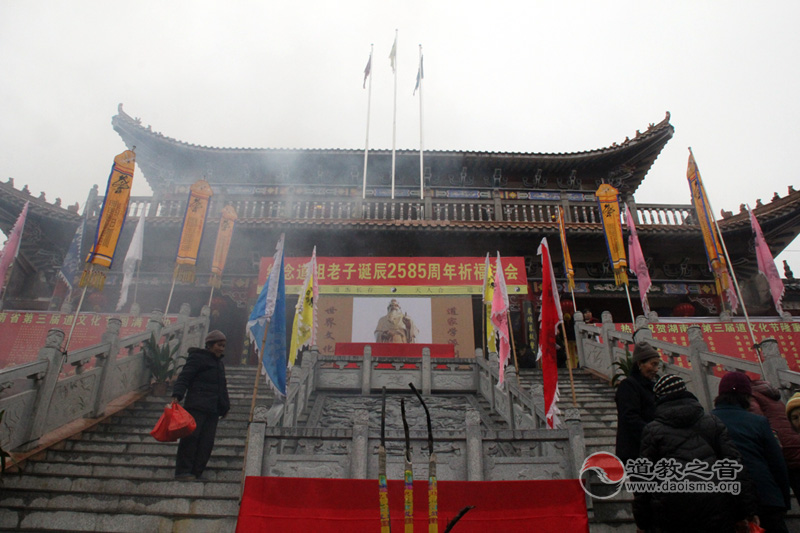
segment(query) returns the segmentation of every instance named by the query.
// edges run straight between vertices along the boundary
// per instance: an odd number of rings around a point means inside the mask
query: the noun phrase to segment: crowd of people
[[[749,532],[756,525],[768,533],[788,531],[784,518],[791,505],[790,486],[800,503],[800,393],[796,394],[784,406],[778,391],[764,380],[752,380],[743,372],[728,372],[721,378],[713,411],[708,414],[678,375],[658,375],[662,360],[659,353],[649,342],[636,342],[632,356],[633,366],[629,376],[619,384],[615,397],[618,416],[616,454],[630,474],[639,464],[671,466],[675,472],[693,472],[707,474],[703,479],[719,487],[732,486],[720,484],[723,479],[735,482],[737,488],[732,490],[634,492],[633,512],[638,532]]]

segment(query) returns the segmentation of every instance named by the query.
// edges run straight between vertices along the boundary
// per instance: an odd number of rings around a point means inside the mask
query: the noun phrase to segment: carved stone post
[[[611,333],[616,331],[612,316],[609,311],[603,311],[601,314],[601,318],[602,322],[601,331],[602,338],[604,339],[603,346],[606,356],[607,366],[605,370],[607,376],[610,378],[613,373],[613,363],[615,360],[613,348],[615,343],[610,341],[610,337]]]
[[[52,395],[56,386],[63,362],[63,354],[61,348],[65,335],[61,329],[49,329],[45,346],[39,350],[37,359],[49,361],[45,375],[37,378],[34,388],[36,392],[33,409],[33,415],[25,441],[28,449],[35,447],[36,442],[44,433]]]
[[[701,329],[699,325],[694,325],[687,328],[687,333],[689,340],[689,358],[692,368],[692,383],[690,387],[706,411],[710,412],[713,408],[713,393],[711,389],[706,371],[706,366],[702,354],[709,351],[707,346],[703,338]]]
[[[163,325],[162,321],[163,317],[163,313],[161,310],[155,309],[151,313],[146,326],[146,331],[152,332],[155,337],[157,342],[160,340],[161,332]]]
[[[484,477],[482,438],[480,427],[481,422],[479,413],[474,409],[468,409],[466,413],[466,459],[467,481],[483,481]]]
[[[427,395],[431,395],[432,385],[432,374],[431,355],[429,347],[423,347],[422,354],[422,394]]]
[[[369,414],[366,409],[358,409],[355,413],[353,423],[353,430],[350,455],[350,478],[355,479],[367,479],[368,446]]]
[[[432,196],[429,190],[424,199],[424,220],[432,220],[433,218]]]
[[[789,371],[788,362],[781,356],[777,340],[773,338],[768,338],[761,341],[761,351],[763,358],[763,365],[765,376],[762,377],[769,382],[775,387],[781,390],[779,371]],[[788,399],[784,397],[784,401]]]
[[[362,364],[361,383],[361,389],[362,395],[368,395],[371,390],[371,379],[372,361],[371,346],[366,345],[364,349],[364,355]]]
[[[634,344],[643,341],[650,342],[653,338],[652,332],[649,327],[649,320],[646,316],[639,315],[636,319],[634,332],[632,336]]]
[[[585,352],[583,344],[583,338],[581,335],[579,326],[584,325],[584,317],[582,312],[576,310],[573,316],[576,342],[577,353],[579,365],[582,367],[586,367]]]
[[[579,410],[574,408],[567,408],[564,412],[564,418],[569,436],[569,441],[567,447],[571,455],[570,460],[571,471],[568,476],[573,479],[577,479],[580,470],[586,457],[586,451],[584,433]],[[590,514],[592,511],[592,498],[587,495],[586,499],[587,509]]]
[[[245,476],[261,476],[268,475],[268,472],[262,472],[263,465],[268,463],[265,456],[265,431],[267,423],[267,408],[264,406],[257,406],[254,412],[253,419],[248,428],[248,435],[247,454],[245,458]]]
[[[102,415],[108,402],[122,391],[115,391],[111,390],[114,384],[111,378],[113,375],[116,364],[117,355],[119,351],[119,335],[121,327],[121,320],[117,318],[109,318],[107,324],[107,328],[102,337],[102,342],[111,344],[108,352],[97,356],[97,361],[96,365],[100,368],[100,375],[97,392],[95,396],[95,401],[91,417],[98,417]]]

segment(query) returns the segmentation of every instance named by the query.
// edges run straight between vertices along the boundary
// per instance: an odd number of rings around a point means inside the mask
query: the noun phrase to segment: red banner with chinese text
[[[485,257],[317,257],[320,294],[347,294],[372,295],[399,294],[412,295],[481,294],[485,270]],[[509,294],[527,294],[527,275],[523,257],[503,257],[503,267]],[[297,293],[305,277],[308,257],[285,257],[285,267],[286,293]],[[259,287],[265,283],[272,266],[272,257],[261,259],[259,274]],[[496,260],[492,258],[492,266]]]
[[[44,347],[48,330],[60,329],[67,334],[75,317],[74,313],[10,311],[0,311],[0,368],[3,368],[36,361],[39,349]],[[139,316],[110,314],[80,313],[70,343],[70,351],[75,351],[101,342],[102,334],[106,331],[108,318],[119,318],[122,323],[120,334],[121,338],[144,331],[148,321],[148,316]],[[176,317],[166,318],[167,322],[175,322]]]
[[[751,347],[753,343],[745,322],[687,322],[673,323],[660,321],[649,325],[655,339],[683,346],[689,346],[687,329],[694,324],[700,326],[703,338],[711,352],[757,363],[755,352]],[[757,343],[769,338],[774,338],[778,343],[778,350],[786,360],[791,371],[800,371],[800,322],[762,321],[750,319]],[[632,332],[630,323],[617,323],[616,327],[617,331]],[[677,362],[679,366],[690,367],[682,356]],[[723,370],[718,367],[717,373]]]

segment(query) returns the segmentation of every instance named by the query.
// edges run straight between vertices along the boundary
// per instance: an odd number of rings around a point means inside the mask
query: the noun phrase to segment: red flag
[[[777,311],[780,316],[783,312],[781,302],[785,288],[775,265],[773,257],[764,237],[757,219],[748,206],[752,229],[755,235],[755,248],[758,267],[759,271],[765,276],[769,284],[771,294]]]
[[[536,254],[542,256],[542,301],[540,321],[539,351],[536,358],[541,360],[542,367],[545,410],[548,427],[553,428],[558,422],[558,411],[557,402],[559,398],[557,376],[556,349],[556,340],[557,330],[563,318],[557,292],[547,239],[543,238]]]
[[[628,238],[629,269],[636,275],[639,288],[639,293],[644,313],[649,314],[649,307],[647,299],[647,293],[652,285],[647,266],[639,241],[634,221],[628,205],[626,203],[626,221],[630,234]]]
[[[0,255],[0,289],[4,287],[6,275],[10,267],[17,256],[28,211],[29,202],[26,202],[11,231]]]
[[[491,320],[495,327],[499,343],[499,381],[498,385],[502,386],[504,382],[504,370],[509,358],[510,350],[509,338],[508,317],[509,300],[499,252],[498,251],[497,258],[495,280],[495,285],[492,302]]]

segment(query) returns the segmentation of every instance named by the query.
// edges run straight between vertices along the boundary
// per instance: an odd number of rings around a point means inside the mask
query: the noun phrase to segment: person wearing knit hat
[[[719,460],[726,460],[734,464],[741,463],[741,455],[732,443],[722,422],[706,413],[695,396],[686,389],[686,384],[682,378],[676,375],[665,375],[656,381],[653,388],[656,398],[655,418],[643,430],[639,459],[645,464],[657,464],[660,460],[675,461],[681,465],[696,463],[712,465]],[[701,531],[706,532],[738,531],[757,510],[756,498],[752,485],[743,482],[737,478],[740,483],[741,491],[738,495],[709,492],[634,493],[633,513],[638,530],[673,532]]]
[[[792,426],[796,432],[800,432],[800,392],[794,394],[789,400],[786,405],[786,414]]]
[[[225,368],[222,360],[226,346],[226,337],[220,330],[211,330],[205,338],[205,348],[190,348],[186,362],[173,386],[173,402],[179,402],[185,398],[184,407],[195,419],[197,426],[192,434],[180,440],[178,447],[176,459],[175,479],[180,480],[200,479],[212,454],[218,420],[226,415],[230,408],[230,402],[226,381]]]
[[[686,391],[686,385],[684,381],[681,377],[674,375],[664,375],[655,382],[653,389],[657,401],[670,394],[677,392]]]
[[[742,464],[755,485],[758,498],[758,514],[762,527],[767,531],[787,531],[784,519],[785,512],[790,506],[789,475],[780,445],[766,417],[749,412],[752,387],[748,376],[740,372],[729,372],[722,377],[719,386],[719,394],[714,401],[715,407],[713,412],[725,425],[731,438],[742,455]]]
[[[628,459],[636,459],[639,455],[642,431],[647,423],[653,420],[655,413],[655,396],[653,392],[653,385],[662,360],[659,354],[648,342],[640,342],[635,345],[631,359],[633,365],[629,376],[620,383],[615,394],[618,420],[617,425],[616,446],[615,450],[617,457],[625,463]]]

